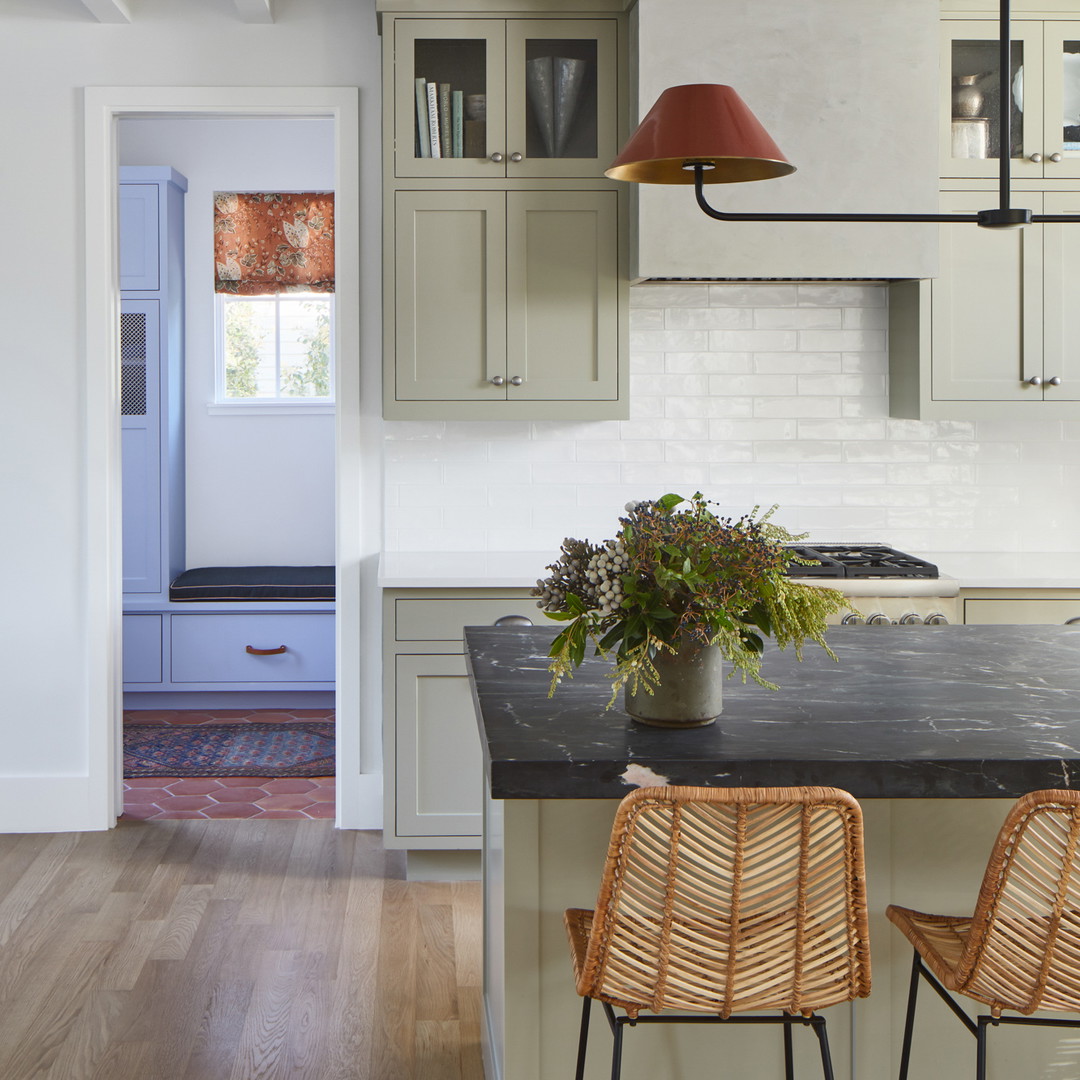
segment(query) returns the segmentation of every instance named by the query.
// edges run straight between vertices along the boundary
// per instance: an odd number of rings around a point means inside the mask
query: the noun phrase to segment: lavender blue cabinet
[[[122,437],[123,576],[125,600],[167,599],[168,582],[183,569],[184,549],[183,340],[184,313],[183,276],[183,199],[188,183],[179,173],[168,167],[123,167],[120,171],[120,265],[121,287],[120,346]]]

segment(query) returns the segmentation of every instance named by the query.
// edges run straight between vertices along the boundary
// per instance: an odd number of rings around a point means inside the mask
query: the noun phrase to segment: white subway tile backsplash
[[[733,516],[777,502],[777,522],[821,540],[880,540],[911,552],[1072,548],[1080,520],[1080,421],[911,421],[887,416],[887,289],[877,285],[824,283],[647,284],[631,289],[631,419],[600,422],[389,422],[385,423],[385,537],[388,548],[404,550],[536,549],[556,555],[563,536],[610,537],[627,500],[700,489]]]

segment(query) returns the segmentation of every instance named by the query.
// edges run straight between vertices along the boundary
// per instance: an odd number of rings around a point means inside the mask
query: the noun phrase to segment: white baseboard
[[[86,776],[63,777],[45,776],[23,777],[0,777],[0,833],[35,833],[104,830],[113,827],[115,821],[107,818],[99,794]]]

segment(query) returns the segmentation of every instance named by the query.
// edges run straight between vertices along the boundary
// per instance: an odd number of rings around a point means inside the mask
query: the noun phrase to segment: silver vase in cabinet
[[[546,157],[561,157],[565,151],[587,72],[588,61],[559,57],[541,57],[526,62],[526,79],[528,99],[542,139]]]

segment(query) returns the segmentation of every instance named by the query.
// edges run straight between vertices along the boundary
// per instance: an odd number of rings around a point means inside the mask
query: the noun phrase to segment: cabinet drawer
[[[1074,619],[1080,620],[1080,600],[1071,599],[966,599],[964,604],[965,624],[1064,624]]]
[[[269,613],[265,614],[236,614],[172,615],[172,682],[177,683],[264,683],[329,682],[334,679],[334,615],[314,613]],[[273,650],[268,655],[249,653],[248,647],[257,650]]]
[[[123,642],[123,682],[128,683],[160,683],[162,679],[162,616],[148,614],[144,615],[124,615],[122,620]]]
[[[428,640],[433,641],[462,641],[464,627],[468,625],[492,625],[501,617],[507,615],[523,615],[536,624],[549,621],[537,607],[535,599],[527,597],[492,599],[467,598],[461,599],[397,599],[395,609],[396,639],[400,641]]]

